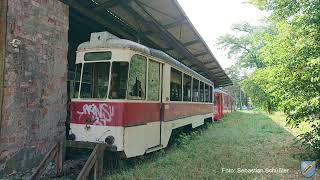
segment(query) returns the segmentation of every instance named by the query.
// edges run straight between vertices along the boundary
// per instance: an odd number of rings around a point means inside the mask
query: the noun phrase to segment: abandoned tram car
[[[214,120],[217,121],[221,120],[221,119],[224,115],[233,111],[233,100],[232,96],[223,91],[218,89],[214,89]]]
[[[194,128],[203,124],[206,119],[213,119],[213,82],[207,79],[161,51],[152,49],[134,42],[116,38],[106,33],[92,33],[89,41],[79,45],[76,58],[77,67],[74,84],[74,97],[71,101],[71,133],[75,141],[98,143],[105,143],[116,148],[116,151],[124,152],[127,158],[142,155],[166,147],[173,129],[188,125]]]

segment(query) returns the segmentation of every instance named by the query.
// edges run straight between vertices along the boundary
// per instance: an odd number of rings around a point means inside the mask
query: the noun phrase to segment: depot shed
[[[207,78],[214,82],[216,88],[233,84],[227,76],[206,44],[194,27],[176,0],[43,0],[0,0],[0,108],[1,112],[0,121],[0,176],[17,171],[26,171],[36,166],[53,144],[57,141],[63,141],[65,132],[64,123],[67,117],[67,103],[72,87],[72,80],[74,75],[76,50],[78,45],[83,42],[88,41],[92,32],[107,31],[121,38],[131,40],[153,48],[161,50]]]

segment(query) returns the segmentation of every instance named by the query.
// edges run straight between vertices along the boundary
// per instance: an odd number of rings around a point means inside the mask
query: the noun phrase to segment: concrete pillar
[[[66,110],[67,96],[67,63],[69,14],[68,10],[68,6],[57,0],[8,0],[6,43],[6,52],[4,62],[3,104],[0,125],[1,129],[0,144],[0,177],[15,171],[27,171],[38,165],[43,157],[55,142],[64,139],[64,123],[67,114]],[[12,44],[9,42],[16,42]]]

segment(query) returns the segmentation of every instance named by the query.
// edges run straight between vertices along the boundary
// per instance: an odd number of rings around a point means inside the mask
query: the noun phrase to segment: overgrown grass
[[[270,116],[262,113],[244,112],[235,112],[224,117],[221,122],[210,124],[208,128],[196,130],[189,134],[182,133],[173,143],[169,148],[144,156],[127,160],[124,163],[121,167],[110,175],[105,176],[106,179],[203,179],[271,179],[303,178],[299,169],[301,160],[309,157],[305,156],[304,150],[299,143],[295,143],[296,141],[295,135],[299,133],[299,130],[289,129],[285,125],[285,116],[277,113]],[[278,170],[280,168],[287,169],[289,172],[277,173],[237,173],[238,168],[242,168],[251,169],[256,168],[266,170],[265,168],[274,168]],[[231,169],[235,169],[234,173],[223,172],[222,168]]]

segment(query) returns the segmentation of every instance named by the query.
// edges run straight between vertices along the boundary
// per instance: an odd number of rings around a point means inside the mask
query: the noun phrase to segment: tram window
[[[149,59],[148,72],[148,100],[157,101],[159,100],[160,84],[160,63],[150,60]]]
[[[73,71],[68,71],[71,72],[69,76],[70,77],[69,88],[70,97],[73,98],[78,98],[80,82],[82,66],[82,64],[76,64],[75,70]]]
[[[215,96],[214,99],[214,105],[218,105],[217,104],[219,101],[219,96]]]
[[[209,91],[209,85],[205,84],[205,102],[210,102]]]
[[[112,63],[111,80],[111,86],[109,94],[109,98],[112,99],[125,99],[126,97],[127,83],[128,73],[128,69],[129,63],[125,62],[114,62]]]
[[[134,55],[131,60],[130,67],[129,77],[128,84],[128,99],[143,100],[147,97],[145,95],[146,89],[146,74],[147,60],[145,57],[138,55]]]
[[[193,97],[192,95],[193,99],[193,102],[198,102],[199,100],[199,80],[195,79],[193,79]]]
[[[213,90],[212,86],[208,86],[210,87],[209,94],[209,100],[210,98],[209,102],[212,103],[213,93],[212,88]]]
[[[199,92],[200,96],[200,100],[198,101],[203,102],[204,102],[204,83],[200,81],[200,94]]]
[[[191,83],[192,79],[191,76],[184,74],[183,77],[183,101],[191,101]]]
[[[182,73],[179,71],[173,68],[171,68],[171,72],[170,87],[170,100],[173,101],[181,101],[182,99]]]
[[[106,60],[110,60],[112,55],[111,51],[107,51],[103,52],[91,52],[85,53],[84,57],[84,61],[93,61]]]
[[[223,100],[224,108],[225,110],[227,108],[227,104],[226,97],[224,94],[222,100]]]
[[[107,98],[107,94],[108,88],[109,79],[110,63],[102,62],[104,63],[84,63],[81,87],[80,97],[83,98]]]

